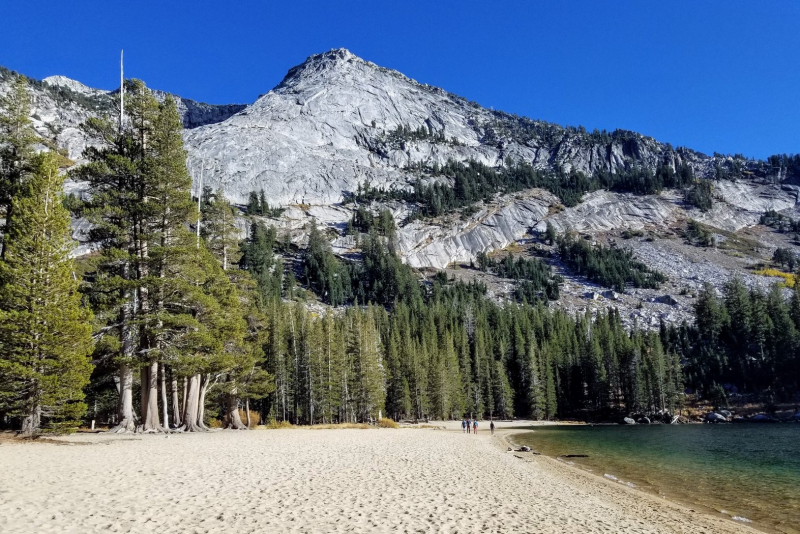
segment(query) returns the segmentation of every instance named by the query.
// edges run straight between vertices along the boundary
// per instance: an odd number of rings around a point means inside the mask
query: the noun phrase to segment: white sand
[[[579,471],[548,458],[507,452],[502,438],[482,429],[477,436],[462,434],[451,422],[446,430],[418,429],[224,431],[206,434],[125,436],[81,435],[68,438],[73,445],[4,442],[0,447],[0,533],[156,532],[160,533],[403,532],[686,532],[755,532],[744,525],[699,513]]]

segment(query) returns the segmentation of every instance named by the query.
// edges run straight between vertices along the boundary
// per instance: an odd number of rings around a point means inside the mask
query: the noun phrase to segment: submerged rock
[[[758,414],[756,415],[749,420],[753,422],[764,423],[773,423],[778,422],[778,420],[765,414]]]

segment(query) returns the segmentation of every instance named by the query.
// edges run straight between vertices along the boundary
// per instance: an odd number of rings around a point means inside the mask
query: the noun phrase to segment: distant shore
[[[0,472],[4,473],[0,496],[0,531],[5,533],[92,532],[375,532],[413,531],[450,532],[631,532],[756,532],[747,526],[711,516],[608,481],[546,457],[507,450],[519,428],[533,422],[498,422],[495,437],[490,436],[487,422],[480,422],[478,435],[462,434],[459,422],[430,422],[431,428],[369,429],[293,429],[213,432],[170,436],[87,434],[58,439],[73,446],[5,441],[0,448]]]

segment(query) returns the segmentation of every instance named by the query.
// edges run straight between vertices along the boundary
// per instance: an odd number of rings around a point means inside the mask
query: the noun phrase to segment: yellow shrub
[[[250,423],[249,428],[255,428],[259,425],[260,421],[260,413],[256,411],[250,410]],[[247,410],[239,409],[239,415],[242,422],[247,426]]]
[[[278,421],[272,420],[265,423],[264,428],[269,429],[277,429],[292,428],[294,425],[287,421]]]
[[[222,420],[214,418],[210,418],[208,423],[208,427],[211,428],[222,428],[223,426]]]
[[[787,287],[792,288],[794,287],[796,279],[794,274],[788,273],[783,272],[776,269],[770,268],[766,268],[759,270],[755,271],[755,274],[760,275],[774,277],[779,277],[784,279],[784,283]]]
[[[368,429],[372,427],[366,423],[332,423],[330,424],[316,424],[307,428],[315,430],[334,429]]]
[[[378,422],[378,426],[382,428],[398,428],[398,424],[393,420],[389,418],[381,417]]]

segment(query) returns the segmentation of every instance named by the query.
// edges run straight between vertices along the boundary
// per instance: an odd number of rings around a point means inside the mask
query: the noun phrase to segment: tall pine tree
[[[0,410],[21,418],[23,432],[30,435],[43,429],[62,430],[76,426],[85,409],[83,387],[87,385],[92,370],[88,357],[92,349],[91,313],[82,306],[73,264],[70,254],[74,246],[71,234],[69,213],[62,205],[63,177],[59,175],[55,157],[48,152],[34,158],[32,162],[33,173],[24,193],[12,201],[12,216],[5,259],[0,262],[0,278],[3,282],[0,296]]]

